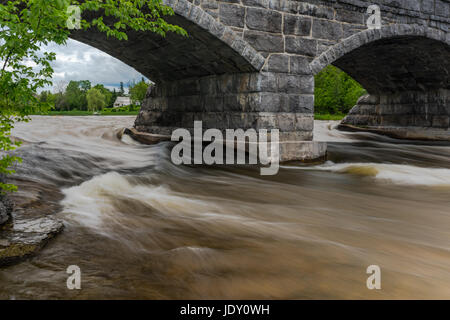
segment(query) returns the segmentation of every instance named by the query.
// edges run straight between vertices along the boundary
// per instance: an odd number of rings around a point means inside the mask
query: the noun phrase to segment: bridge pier
[[[411,91],[385,95],[367,95],[360,98],[356,106],[350,112],[342,122],[341,128],[361,128],[372,131],[386,134],[400,138],[435,140],[445,140],[450,141],[449,127],[450,113],[450,90],[446,89],[438,89],[425,92]]]
[[[255,72],[218,75],[185,79],[167,82],[159,82],[149,92],[135,123],[135,127],[138,131],[166,136],[170,136],[173,130],[180,127],[193,131],[194,121],[202,121],[204,130],[211,128],[216,128],[223,131],[227,129],[278,129],[280,133],[280,161],[303,160],[312,160],[324,157],[326,152],[326,144],[313,141],[314,111],[314,79],[312,75],[305,75],[269,72]]]

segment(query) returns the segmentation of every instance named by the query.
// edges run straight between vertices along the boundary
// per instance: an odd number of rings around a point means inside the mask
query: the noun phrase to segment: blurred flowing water
[[[450,298],[450,144],[399,140],[368,133],[341,132],[334,129],[337,122],[316,121],[315,140],[329,141],[329,160],[319,165],[286,164],[276,176],[259,176],[259,168],[251,166],[177,166],[171,163],[169,143],[147,146],[135,142],[129,137],[117,138],[117,131],[133,125],[134,117],[94,117],[34,117],[31,123],[17,125],[12,134],[24,142],[17,152],[24,160],[17,168],[15,180],[22,189],[14,197],[19,200],[33,197],[34,203],[45,202],[50,214],[62,220],[67,227],[35,257],[18,265],[0,269],[0,299],[117,299],[250,299],[368,298]],[[77,264],[82,270],[82,290],[67,290],[66,267]],[[382,273],[382,290],[368,290],[366,268],[370,265],[379,265]]]

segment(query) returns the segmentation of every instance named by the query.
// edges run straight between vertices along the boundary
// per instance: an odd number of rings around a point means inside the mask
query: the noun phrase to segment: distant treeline
[[[56,86],[54,94],[49,91],[43,91],[38,98],[43,102],[48,102],[54,111],[94,111],[101,110],[105,108],[112,108],[118,96],[130,96],[133,104],[141,104],[145,97],[149,84],[143,79],[139,82],[131,82],[128,84],[129,90],[128,94],[125,94],[124,85],[121,81],[119,90],[110,90],[106,88],[101,83],[91,87],[91,82],[87,80],[75,81],[70,81],[66,87],[60,83]],[[315,80],[315,113],[336,115],[345,114],[355,105],[359,97],[367,93],[365,89],[357,82],[344,72],[333,66],[329,66],[316,75]]]
[[[40,93],[39,98],[41,102],[46,102],[50,104],[52,110],[57,111],[71,111],[75,110],[84,111],[94,111],[101,110],[105,108],[112,108],[118,96],[130,96],[133,104],[140,104],[144,100],[149,83],[143,79],[139,82],[131,82],[128,84],[129,90],[128,94],[125,94],[124,85],[121,81],[119,90],[113,89],[112,91],[100,84],[92,86],[90,80],[70,81],[67,86],[61,83],[57,84],[53,93],[49,91],[44,91]]]
[[[315,113],[320,114],[347,114],[350,109],[354,106],[359,98],[367,92],[359,83],[354,80],[347,74],[341,70],[335,67],[330,65],[315,76]]]

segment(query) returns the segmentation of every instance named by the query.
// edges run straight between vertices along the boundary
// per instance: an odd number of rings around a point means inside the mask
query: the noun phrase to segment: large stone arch
[[[94,29],[87,31],[76,31],[71,34],[71,38],[90,45],[107,53],[128,64],[153,81],[158,82],[170,81],[188,78],[228,73],[253,72],[260,70],[265,60],[252,46],[242,39],[229,27],[216,20],[202,9],[185,0],[164,0],[165,4],[173,8],[175,15],[164,17],[168,22],[183,27],[188,33],[188,38],[172,33],[167,33],[165,38],[150,32],[130,32],[128,41],[121,41],[107,37],[102,33]]]
[[[310,63],[312,73],[317,73],[329,64],[333,64],[346,72],[363,85],[370,95],[363,97],[344,120],[342,124],[350,126],[362,126],[381,131],[398,132],[397,136],[402,136],[414,138],[439,138],[450,139],[448,132],[449,125],[450,103],[450,34],[427,26],[398,24],[384,27],[380,30],[372,29],[364,31],[354,35],[331,47]],[[433,129],[433,131],[427,130],[427,134],[413,127]]]

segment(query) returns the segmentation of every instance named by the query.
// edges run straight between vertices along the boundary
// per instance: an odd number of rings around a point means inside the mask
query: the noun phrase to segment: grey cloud
[[[142,78],[141,74],[131,67],[99,50],[74,40],[69,40],[66,46],[60,46],[52,44],[42,49],[56,53],[56,59],[52,64],[54,71],[53,82],[63,81],[68,82],[71,80],[90,80],[92,84],[103,84],[109,87],[117,87],[121,81],[126,85],[130,81],[134,80],[138,81]]]

